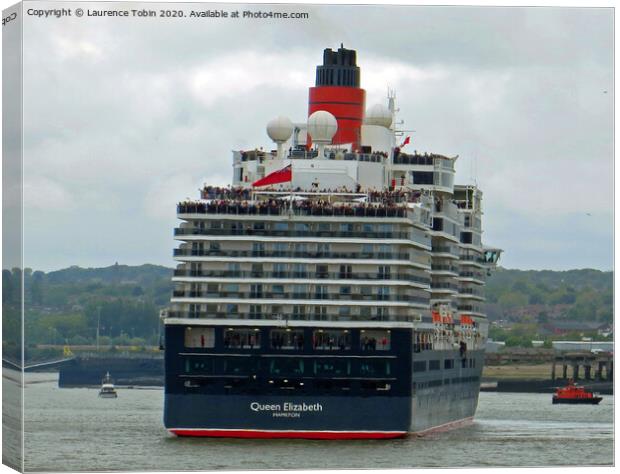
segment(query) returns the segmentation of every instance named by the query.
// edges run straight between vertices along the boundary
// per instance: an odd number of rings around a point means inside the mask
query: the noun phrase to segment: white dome
[[[338,126],[336,118],[330,113],[326,111],[319,110],[310,115],[308,119],[308,125],[307,130],[312,140],[318,143],[319,142],[329,143],[337,132]]]
[[[366,113],[366,118],[365,120],[366,124],[371,125],[381,126],[387,128],[391,127],[392,121],[392,114],[386,106],[382,104],[376,104],[371,106]]]
[[[291,136],[293,132],[293,125],[289,118],[283,116],[279,116],[268,122],[267,127],[267,133],[270,138],[275,142],[284,142],[288,140]]]

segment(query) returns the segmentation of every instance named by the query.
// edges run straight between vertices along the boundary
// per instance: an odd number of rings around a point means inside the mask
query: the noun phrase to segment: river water
[[[26,374],[25,399],[25,467],[26,471],[194,470],[313,469],[459,467],[593,465],[611,465],[613,461],[613,396],[605,396],[599,406],[551,405],[551,394],[481,393],[475,421],[471,425],[446,432],[397,440],[365,441],[251,440],[179,438],[167,434],[162,425],[163,390],[159,389],[119,389],[118,399],[99,399],[97,389],[59,389],[54,374]]]

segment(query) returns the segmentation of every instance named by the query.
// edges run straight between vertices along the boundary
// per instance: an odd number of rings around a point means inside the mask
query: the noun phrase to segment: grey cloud
[[[613,25],[610,9],[327,6],[286,6],[287,11],[310,11],[311,20],[294,22],[189,20],[171,21],[66,20],[29,22],[26,32],[25,80],[26,177],[33,183],[50,183],[58,199],[73,199],[72,207],[62,210],[41,206],[26,210],[26,241],[33,268],[52,269],[72,264],[93,265],[152,262],[170,265],[175,200],[193,196],[204,181],[222,184],[231,181],[231,148],[272,147],[264,132],[265,122],[279,114],[303,121],[307,111],[307,90],[313,83],[315,66],[321,61],[323,48],[344,45],[357,50],[364,84],[372,79],[369,104],[383,98],[387,86],[395,86],[405,127],[413,129],[411,149],[460,155],[458,183],[475,178],[485,192],[486,243],[505,247],[504,266],[524,268],[560,268],[583,266],[611,269],[613,229],[610,210],[612,197]],[[383,87],[373,68],[395,63],[407,76]],[[191,82],[199,72],[211,73],[230,82],[219,81],[196,91]],[[589,206],[596,220],[570,217]],[[236,66],[233,77],[216,68],[223,64]],[[591,246],[597,248],[576,254],[575,248]],[[564,238],[569,226],[572,239]]]

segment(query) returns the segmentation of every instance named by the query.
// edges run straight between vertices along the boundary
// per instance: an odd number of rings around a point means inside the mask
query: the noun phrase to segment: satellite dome
[[[284,142],[288,140],[291,136],[293,132],[293,125],[289,118],[283,116],[279,116],[268,122],[267,127],[267,133],[270,138],[275,142]]]
[[[307,131],[313,141],[317,142],[330,143],[337,131],[338,125],[336,118],[330,113],[326,111],[319,110],[311,114],[308,119],[308,124]]]
[[[381,126],[387,128],[391,127],[392,121],[392,113],[385,105],[381,104],[376,104],[371,106],[366,113],[366,118],[365,120],[366,124],[371,125]]]

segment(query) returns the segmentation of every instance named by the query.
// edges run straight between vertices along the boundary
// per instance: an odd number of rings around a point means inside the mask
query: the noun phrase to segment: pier
[[[575,380],[596,381],[602,381],[613,382],[613,356],[610,352],[596,353],[589,351],[578,351],[576,352],[568,352],[555,355],[552,364],[551,379],[556,381],[558,367],[562,367],[561,379],[571,378]],[[569,367],[573,370],[569,373]]]

